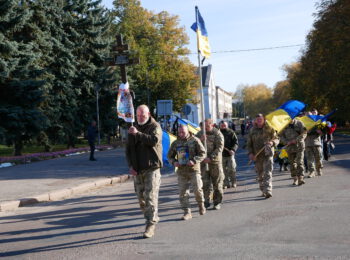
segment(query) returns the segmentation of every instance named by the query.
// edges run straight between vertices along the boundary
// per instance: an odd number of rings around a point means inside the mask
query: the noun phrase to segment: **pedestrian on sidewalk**
[[[225,188],[229,188],[231,187],[236,188],[237,184],[236,175],[236,167],[235,154],[238,148],[238,141],[237,137],[235,133],[232,129],[228,128],[228,123],[224,121],[220,121],[220,130],[224,137],[224,149],[222,153],[223,170],[225,175],[224,184],[224,190]]]
[[[146,220],[146,228],[144,234],[143,233],[144,238],[149,238],[154,236],[155,226],[159,220],[158,213],[158,198],[161,179],[160,169],[163,165],[162,158],[162,130],[159,124],[151,116],[149,109],[145,104],[138,107],[136,112],[137,122],[135,126],[131,126],[128,131],[128,138],[126,146],[126,156],[129,168],[129,172],[134,178],[135,191],[142,211]]]
[[[196,134],[203,144],[206,138],[207,146],[207,153],[206,157],[201,164],[201,170],[203,185],[203,189],[205,201],[205,207],[210,208],[211,184],[213,188],[213,201],[214,205],[213,209],[220,210],[223,198],[223,187],[224,175],[222,167],[222,153],[224,145],[224,138],[220,131],[216,128],[214,126],[212,119],[205,119],[204,125],[206,133],[206,135],[204,135],[202,130]]]
[[[96,137],[98,133],[98,130],[96,126],[96,121],[92,120],[94,121],[91,121],[91,125],[88,128],[88,130],[87,137],[90,148],[90,156],[89,160],[92,161],[96,161],[95,156],[94,158],[95,144]]]
[[[184,211],[183,220],[188,220],[192,218],[191,207],[189,202],[190,184],[192,185],[193,192],[199,207],[199,214],[204,215],[206,211],[204,204],[204,197],[202,188],[203,184],[201,179],[200,162],[203,161],[206,156],[206,151],[200,140],[190,133],[187,125],[179,125],[178,132],[178,139],[172,143],[167,155],[169,162],[177,168],[176,172],[178,177],[179,197],[181,206]]]
[[[293,179],[293,185],[300,185],[305,184],[304,177],[304,159],[305,143],[305,139],[307,135],[307,131],[305,125],[300,121],[294,118],[286,128],[281,132],[280,137],[281,142],[286,145],[290,167],[291,175]]]
[[[257,177],[259,183],[259,187],[262,193],[262,197],[268,198],[272,197],[272,180],[273,162],[274,148],[279,144],[279,140],[276,131],[272,128],[266,123],[265,118],[262,114],[258,114],[255,119],[253,126],[249,132],[248,136],[247,145],[248,154],[250,160],[255,161],[255,168],[258,176]]]

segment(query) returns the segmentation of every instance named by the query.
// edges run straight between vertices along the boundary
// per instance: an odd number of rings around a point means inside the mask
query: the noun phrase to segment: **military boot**
[[[294,182],[293,180],[293,185],[296,185],[294,186],[298,185],[298,177],[296,176],[294,177],[293,178]]]
[[[188,209],[186,210],[185,210],[184,214],[181,219],[184,220],[188,220],[192,218],[191,212],[192,211]]]
[[[305,184],[304,177],[303,176],[299,176],[298,179],[298,184],[299,186]]]
[[[204,204],[205,208],[209,208],[210,206],[210,202],[209,201],[205,201]]]
[[[317,171],[317,176],[322,176],[322,170],[320,169],[318,170]]]
[[[268,192],[265,193],[265,198],[267,199],[272,197],[272,193],[268,191]]]
[[[313,171],[309,173],[311,174],[308,175],[308,178],[312,178],[315,177],[315,172]]]
[[[219,204],[214,205],[213,209],[216,210],[220,210],[221,208],[221,203],[217,203]]]
[[[232,188],[236,188],[237,186],[237,182],[235,181],[233,182],[232,183]]]
[[[150,238],[154,236],[155,226],[154,224],[147,224],[146,227],[144,234],[143,232],[143,237],[146,238]]]
[[[199,213],[200,215],[204,215],[206,213],[206,209],[204,205],[204,203],[200,203],[198,204],[199,206]]]

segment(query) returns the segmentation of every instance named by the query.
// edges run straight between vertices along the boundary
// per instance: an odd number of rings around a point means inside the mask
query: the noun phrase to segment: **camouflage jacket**
[[[265,145],[265,144],[269,142],[273,142],[274,144],[272,148],[272,152],[274,151],[274,147],[278,146],[279,140],[278,136],[276,132],[276,131],[267,124],[265,124],[263,128],[258,128],[258,127],[254,125],[250,130],[248,136],[247,142],[247,146],[248,154],[252,154],[256,155]],[[260,153],[263,154],[265,153]]]
[[[321,146],[321,135],[318,133],[316,128],[312,128],[307,134],[307,136],[305,140],[305,145],[306,147]]]
[[[206,132],[207,138],[207,157],[211,159],[211,164],[217,164],[222,163],[222,153],[224,146],[224,138],[219,129],[213,128],[211,132]],[[203,131],[199,131],[196,136],[200,139],[203,135]]]
[[[292,144],[287,146],[287,152],[294,152],[301,151],[305,149],[305,144],[304,140],[305,140],[307,134],[307,130],[302,122],[296,119],[295,119],[281,132],[280,137],[281,142],[286,145],[291,141],[296,140],[296,144]]]
[[[205,158],[206,152],[204,147],[199,139],[194,136],[190,135],[185,139],[181,139],[179,138],[172,143],[167,155],[169,163],[174,164],[175,162],[179,162],[181,166],[178,168],[178,172],[200,171],[200,162]],[[186,165],[189,160],[194,161],[195,165],[191,167]]]

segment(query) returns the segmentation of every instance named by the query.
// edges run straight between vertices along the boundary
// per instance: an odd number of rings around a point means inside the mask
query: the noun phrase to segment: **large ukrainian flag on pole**
[[[274,129],[278,132],[280,132],[297,116],[305,109],[306,105],[302,102],[295,100],[290,100],[271,113],[270,113],[265,117],[268,124]]]
[[[208,38],[208,34],[205,25],[205,23],[201,15],[197,6],[195,7],[196,15],[196,21],[191,27],[197,34],[197,41],[198,49],[203,57],[208,58],[210,57],[211,52],[209,43]]]

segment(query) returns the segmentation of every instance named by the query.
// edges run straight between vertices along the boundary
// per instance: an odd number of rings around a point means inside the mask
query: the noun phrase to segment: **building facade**
[[[216,124],[220,120],[226,118],[231,118],[232,114],[232,95],[226,91],[219,87],[216,87],[214,77],[213,69],[211,63],[207,66],[202,66],[202,78],[203,90],[204,102],[205,118],[211,118]],[[202,121],[201,103],[196,104],[190,103],[186,105],[190,107],[184,117],[198,125]],[[199,102],[201,99],[200,94],[200,89],[198,89],[196,98]]]
[[[218,86],[216,86],[216,100],[217,110],[216,108],[217,114],[217,120],[231,120],[232,116],[232,94],[226,91]]]

